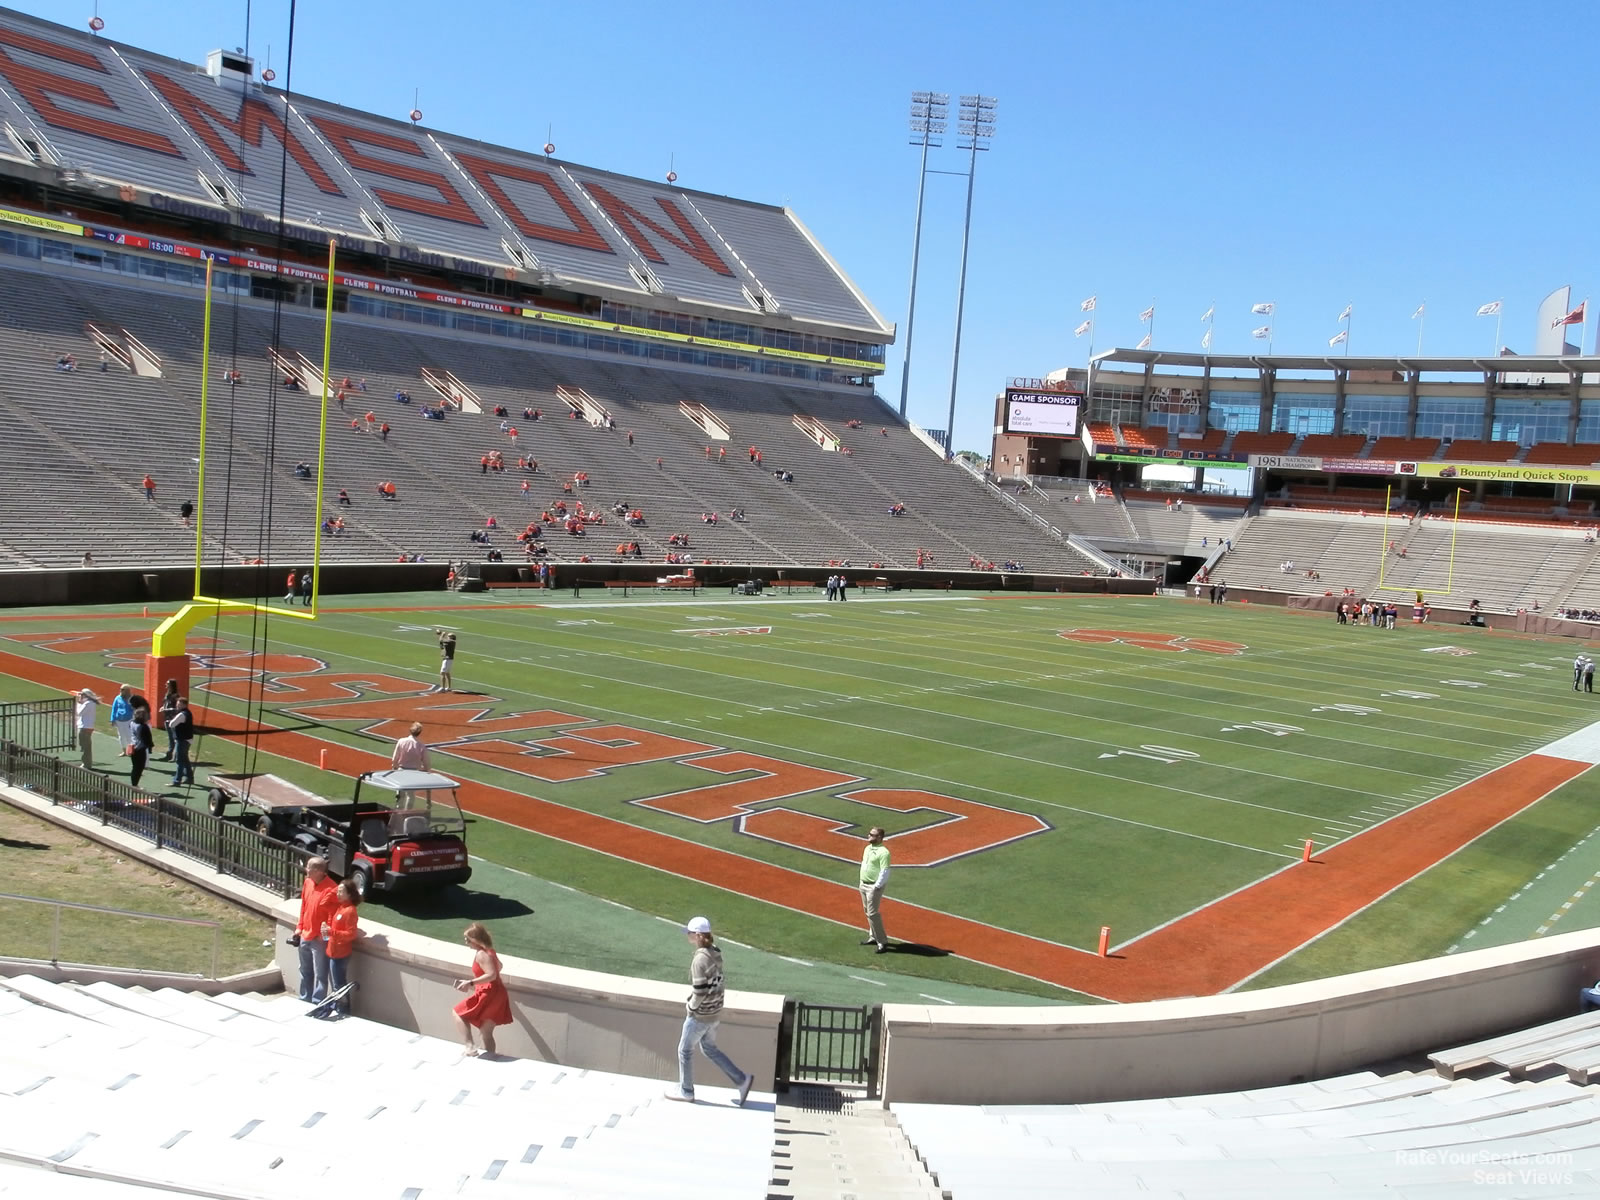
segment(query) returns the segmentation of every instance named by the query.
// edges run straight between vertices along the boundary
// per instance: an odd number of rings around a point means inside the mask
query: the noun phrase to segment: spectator
[[[180,506],[180,514],[186,528],[192,527],[192,518],[194,510],[194,506],[192,501],[185,500]]]
[[[99,351],[99,369],[101,373],[105,373],[109,370],[110,356],[106,347],[102,345]]]
[[[137,788],[139,784],[150,753],[154,748],[154,741],[148,722],[148,710],[141,706],[135,709],[130,727],[131,741],[127,751],[130,759],[130,786]]]
[[[80,754],[81,765],[87,769],[94,769],[92,741],[99,701],[94,692],[85,687],[77,693],[74,709],[74,720]]]
[[[309,465],[303,461],[299,461],[294,468],[294,473],[298,478],[305,479],[310,479],[312,476],[312,471]]]
[[[678,1049],[679,1078],[677,1086],[666,1090],[666,1099],[692,1103],[695,1099],[692,1069],[694,1053],[697,1047],[720,1068],[738,1090],[737,1106],[743,1107],[754,1081],[754,1075],[743,1071],[716,1045],[716,1033],[725,1000],[724,972],[720,949],[715,945],[709,920],[701,916],[690,919],[684,930],[694,949],[690,970],[691,993],[686,1003],[686,1013]]]
[[[329,876],[327,858],[314,856],[306,860],[301,892],[299,917],[294,937],[299,959],[298,999],[311,1004],[319,1004],[328,994],[328,962],[326,936],[338,906],[337,886]]]
[[[60,355],[56,361],[56,370],[64,372],[70,372],[75,371],[77,363],[74,356],[69,353],[64,353]]]
[[[464,1043],[463,1057],[477,1056],[480,1052],[473,1043],[472,1028],[479,1029],[483,1047],[481,1054],[492,1055],[496,1053],[493,1031],[496,1025],[506,1025],[512,1022],[509,994],[501,977],[501,964],[493,948],[492,938],[487,929],[479,923],[472,923],[464,932],[464,940],[474,952],[472,978],[455,980],[456,990],[472,993],[453,1008]]]
[[[189,755],[194,726],[187,699],[179,696],[174,715],[167,727],[173,743],[175,759],[173,782],[175,786],[194,783],[194,771]]]
[[[90,552],[85,551],[82,557],[81,563],[81,567],[86,568],[91,568],[96,565]]]
[[[153,500],[155,495],[156,487],[156,482],[148,472],[143,478],[141,485],[145,492],[147,500]]]
[[[161,727],[167,731],[167,742],[166,753],[160,761],[172,761],[174,754],[174,739],[169,723],[177,711],[177,701],[179,697],[177,681],[173,678],[166,681],[164,693],[157,714]]]
[[[411,404],[411,398],[408,392],[401,390],[397,390],[395,394],[395,402],[402,404]]]
[[[110,719],[119,741],[119,753],[126,755],[132,743],[133,708],[130,685],[123,684],[111,704]]]
[[[337,494],[337,503],[344,506],[352,506],[352,501],[347,490],[342,487]]]
[[[287,577],[285,600],[285,604],[292,605],[297,594],[298,588],[298,576],[295,569],[291,569]]]
[[[431,769],[431,761],[429,752],[421,737],[424,727],[421,722],[412,722],[407,737],[397,740],[391,758],[392,769],[426,771]]]
[[[312,602],[313,582],[313,574],[310,568],[306,568],[301,574],[300,587],[301,604],[305,607],[310,607]]]
[[[391,430],[391,426],[386,422],[380,423],[379,431],[381,439],[386,442],[389,434]]]

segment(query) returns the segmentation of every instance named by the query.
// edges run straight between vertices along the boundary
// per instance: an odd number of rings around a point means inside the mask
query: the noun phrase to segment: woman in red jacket
[[[479,1052],[473,1042],[472,1027],[480,1028],[483,1047],[482,1053],[492,1055],[497,1053],[492,1029],[497,1025],[506,1025],[512,1022],[509,994],[501,978],[501,964],[494,950],[491,936],[483,925],[473,922],[464,932],[465,942],[474,949],[473,978],[456,980],[454,985],[457,990],[471,992],[469,996],[453,1007],[465,1046],[464,1056],[476,1056]]]
[[[359,935],[357,909],[360,898],[354,885],[348,880],[339,883],[337,890],[337,907],[323,927],[327,950],[330,995],[337,992],[349,983],[348,971],[354,942]],[[340,1019],[349,1015],[350,1004],[348,995],[335,1004],[327,1014],[328,1019]]]

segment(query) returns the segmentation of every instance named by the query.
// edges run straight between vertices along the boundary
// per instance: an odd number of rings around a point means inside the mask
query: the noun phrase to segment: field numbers
[[[1488,674],[1507,678],[1524,678],[1523,674],[1519,672],[1512,672],[1500,669],[1494,669],[1487,672]]]
[[[1447,679],[1440,681],[1443,685],[1471,688],[1480,688],[1488,686],[1482,682],[1456,679]]]
[[[1429,700],[1439,698],[1438,694],[1414,690],[1403,689],[1399,690],[1380,693],[1383,697],[1402,698],[1421,700]]]
[[[1518,665],[1527,668],[1537,670],[1551,670],[1553,669],[1550,665],[1533,662],[1526,662]]]
[[[1280,737],[1299,732],[1304,732],[1303,727],[1275,722],[1257,721],[1222,727],[1221,732],[1259,732]]]
[[[1316,713],[1330,711],[1362,716],[1372,715],[1381,713],[1381,709],[1375,707],[1345,703],[1336,703],[1316,707],[1311,712]]]
[[[1169,764],[1192,760],[1199,758],[1198,753],[1177,748],[1145,744],[1138,750],[1121,749],[1113,753],[1109,752],[1099,754],[1100,759],[1124,757],[1138,757]]]

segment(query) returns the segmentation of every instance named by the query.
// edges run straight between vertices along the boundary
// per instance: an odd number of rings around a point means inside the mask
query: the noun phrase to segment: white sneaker
[[[663,1094],[666,1099],[673,1101],[690,1103],[694,1103],[694,1095],[682,1092],[680,1088],[673,1087],[665,1090]]]

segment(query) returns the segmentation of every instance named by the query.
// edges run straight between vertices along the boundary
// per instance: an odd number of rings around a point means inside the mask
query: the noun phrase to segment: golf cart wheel
[[[365,903],[369,896],[372,886],[372,872],[368,866],[358,863],[352,865],[346,877],[347,882],[353,887],[360,902]]]
[[[208,793],[207,802],[207,808],[211,815],[219,818],[224,815],[228,800],[227,794],[219,788],[211,788]]]
[[[255,828],[257,833],[264,837],[275,837],[273,820],[270,816],[264,814],[259,816],[255,824]]]

